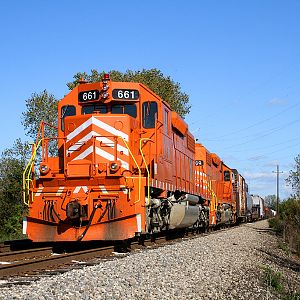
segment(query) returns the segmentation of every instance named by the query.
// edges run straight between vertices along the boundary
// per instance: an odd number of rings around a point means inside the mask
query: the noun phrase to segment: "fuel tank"
[[[169,228],[172,229],[183,228],[191,226],[197,221],[199,214],[199,207],[197,206],[192,206],[187,203],[189,202],[185,202],[181,203],[176,203],[172,206],[170,214],[170,221]]]

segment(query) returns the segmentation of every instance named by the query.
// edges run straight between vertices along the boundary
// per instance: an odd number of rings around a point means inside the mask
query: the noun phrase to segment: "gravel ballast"
[[[291,268],[286,262],[291,262],[291,266],[297,266],[297,261],[279,249],[276,236],[272,234],[268,228],[268,224],[266,220],[258,222],[247,224],[224,231],[220,231],[207,236],[203,236],[158,248],[134,252],[123,258],[100,262],[96,265],[70,271],[66,273],[49,277],[43,277],[37,281],[24,286],[16,285],[9,287],[1,287],[0,281],[0,299],[132,299],[261,299],[281,299],[281,295],[265,283],[263,267],[268,266],[276,271],[282,272],[284,278],[288,278],[292,288],[300,288],[299,270]]]

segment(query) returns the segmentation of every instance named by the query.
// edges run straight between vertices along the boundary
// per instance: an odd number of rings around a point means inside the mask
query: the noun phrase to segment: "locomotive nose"
[[[131,117],[127,115],[95,115],[91,116],[85,115],[75,120],[66,121],[66,128],[74,129],[66,135],[66,153],[65,157],[66,163],[66,173],[69,177],[92,176],[107,176],[111,175],[118,176],[123,170],[129,170],[129,148],[131,147],[129,139],[131,128]],[[68,122],[72,125],[68,127]]]

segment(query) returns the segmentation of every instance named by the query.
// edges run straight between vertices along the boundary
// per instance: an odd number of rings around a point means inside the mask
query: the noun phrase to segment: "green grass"
[[[294,291],[296,290],[290,290],[289,286],[291,286],[288,279],[283,277],[281,272],[274,271],[270,266],[261,266],[262,271],[263,269],[264,277],[264,281],[268,286],[269,287],[273,289],[273,292],[275,292],[278,294],[280,294],[283,300],[300,300],[300,290]],[[288,288],[288,292],[285,288],[286,285]]]
[[[288,255],[292,254],[291,253],[291,251],[286,243],[281,241],[278,241],[278,248],[282,250]]]
[[[277,272],[268,266],[263,266],[264,274],[264,280],[267,285],[271,287],[276,291],[278,292],[282,292],[283,291],[282,274],[281,272]]]

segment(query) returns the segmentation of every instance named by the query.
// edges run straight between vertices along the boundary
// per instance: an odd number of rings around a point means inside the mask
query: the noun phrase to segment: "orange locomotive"
[[[187,124],[161,99],[144,85],[139,83],[111,82],[107,73],[100,83],[87,83],[83,81],[58,103],[58,137],[44,137],[44,128],[47,124],[42,123],[38,140],[33,147],[32,157],[23,175],[24,201],[29,207],[29,213],[23,223],[23,230],[32,241],[126,240],[140,235],[158,232],[164,230],[194,227],[202,230],[215,225],[234,222],[236,215],[236,197],[234,193],[234,183],[231,179],[233,171],[226,167],[217,155],[209,153],[202,145],[196,144],[193,136],[188,130]],[[35,175],[34,166],[39,147],[41,150],[41,162],[39,166],[39,176]],[[58,155],[53,157],[49,155],[50,144],[54,142],[58,145]]]

